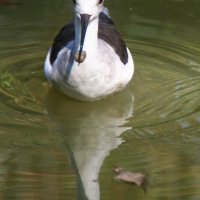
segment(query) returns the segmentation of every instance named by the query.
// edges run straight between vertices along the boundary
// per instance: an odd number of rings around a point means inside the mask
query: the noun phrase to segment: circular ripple
[[[44,54],[45,50],[39,43],[29,43],[19,44],[14,47],[11,47],[11,44],[8,43],[4,49],[4,45],[0,50],[0,56],[2,64],[1,67],[0,80],[0,86],[1,98],[6,100],[4,102],[7,106],[12,107],[15,109],[20,109],[24,111],[31,111],[37,113],[43,113],[43,103],[47,88],[46,80],[43,74],[43,64],[45,56]]]
[[[199,94],[200,88],[200,80],[199,76],[200,66],[200,50],[197,46],[177,41],[167,40],[158,40],[147,38],[138,37],[133,40],[127,40],[127,43],[133,55],[135,63],[135,70],[134,79],[132,82],[132,87],[134,94],[135,101],[134,110],[134,115],[130,120],[130,124],[134,126],[134,131],[141,135],[151,134],[163,132],[167,134],[172,130],[175,132],[181,129],[196,127],[196,130],[200,130],[200,124],[198,120],[200,116],[200,111],[199,106],[200,98]]]
[[[62,138],[59,136],[53,135],[47,134],[49,135],[42,134],[44,135],[35,134],[19,133],[21,134],[14,133],[13,134],[9,134],[1,135],[0,147],[3,148],[14,148],[18,149],[35,148],[43,148],[48,146],[53,147],[51,146],[59,144],[62,142]]]

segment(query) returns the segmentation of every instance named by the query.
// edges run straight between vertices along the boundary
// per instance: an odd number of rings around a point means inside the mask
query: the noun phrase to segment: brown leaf
[[[114,167],[113,170],[118,174],[115,177],[115,179],[121,180],[127,182],[135,184],[139,186],[143,185],[144,183],[145,185],[146,179],[145,175],[139,172],[132,172],[127,170],[127,169],[120,167]]]

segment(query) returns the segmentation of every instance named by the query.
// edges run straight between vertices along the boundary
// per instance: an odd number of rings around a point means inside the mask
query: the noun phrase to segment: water
[[[19,5],[10,5],[0,4],[0,150],[0,199],[79,199],[83,200],[138,199],[169,199],[194,200],[200,198],[200,165],[199,148],[200,138],[200,40],[200,2],[196,0],[144,0],[105,2],[110,9],[110,13],[117,26],[124,36],[134,58],[135,66],[134,78],[125,91],[105,100],[91,103],[72,100],[50,88],[43,74],[43,63],[53,38],[72,15],[71,2],[39,0],[32,1],[28,0]],[[115,181],[112,166],[121,166],[133,171],[140,171],[146,175],[149,182],[146,195],[141,187]]]

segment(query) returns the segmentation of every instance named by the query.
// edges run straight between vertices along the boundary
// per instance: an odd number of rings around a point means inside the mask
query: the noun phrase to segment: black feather
[[[116,30],[115,25],[113,22],[107,15],[102,12],[101,11],[99,18],[99,22],[98,37],[103,40],[111,46],[115,51],[124,65],[128,62],[128,56],[127,52],[126,45],[121,35],[117,29]],[[50,57],[50,63],[52,64],[56,59],[58,54],[62,48],[66,46],[70,41],[75,40],[75,31],[74,20],[71,20],[68,24],[63,27],[55,38],[52,47]]]

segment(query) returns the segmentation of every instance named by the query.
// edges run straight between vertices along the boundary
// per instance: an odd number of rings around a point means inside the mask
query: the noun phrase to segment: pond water
[[[51,88],[44,77],[43,68],[45,57],[54,37],[58,31],[73,15],[72,5],[70,1],[28,0],[16,5],[0,3],[0,199],[10,200],[37,199],[103,200],[140,199],[163,199],[200,200],[200,66],[200,2],[196,0],[146,0],[106,1],[105,4],[109,9],[112,18],[123,35],[134,58],[135,68],[134,78],[126,89],[122,92],[104,100],[91,103],[78,101],[70,99]],[[147,175],[148,183],[146,194],[141,187],[114,180],[113,166],[124,167],[132,171],[139,171]]]

